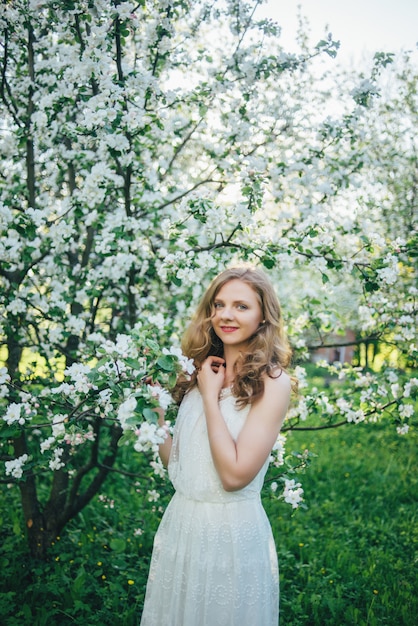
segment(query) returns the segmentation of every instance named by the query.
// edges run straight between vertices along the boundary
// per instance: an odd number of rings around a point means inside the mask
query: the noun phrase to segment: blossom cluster
[[[283,493],[283,497],[285,502],[291,505],[293,509],[297,508],[303,500],[303,495],[304,491],[301,485],[301,483],[297,482],[293,479],[285,479],[285,485]]]
[[[328,376],[334,382],[327,391],[307,383],[303,366],[298,366],[297,371],[302,382],[299,396],[290,408],[287,415],[288,421],[293,426],[315,415],[327,420],[329,424],[341,423],[346,422],[355,424],[377,421],[379,414],[384,410],[387,415],[391,415],[398,434],[406,434],[409,430],[408,422],[415,414],[414,402],[417,396],[417,378],[408,378],[389,367],[383,372],[364,372],[363,368],[347,364],[336,363],[330,364],[325,361],[318,361],[316,365],[322,368],[324,377]],[[351,385],[351,394],[346,393],[347,385]]]
[[[23,474],[23,470],[25,463],[30,459],[26,453],[16,458],[5,462],[5,472],[6,476],[11,476],[17,479],[21,478]]]

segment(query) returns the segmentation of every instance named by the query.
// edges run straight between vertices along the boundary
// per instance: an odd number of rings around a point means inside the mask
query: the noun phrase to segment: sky
[[[334,40],[340,40],[341,46],[338,55],[340,62],[349,64],[358,62],[362,58],[377,51],[394,52],[404,49],[417,49],[418,35],[418,0],[267,0],[266,4],[256,10],[259,17],[269,16],[279,23],[282,28],[281,41],[287,51],[295,50],[295,38],[297,23],[298,6],[300,6],[303,14],[309,21],[311,32],[310,39],[313,44],[324,38],[324,32],[331,32]]]

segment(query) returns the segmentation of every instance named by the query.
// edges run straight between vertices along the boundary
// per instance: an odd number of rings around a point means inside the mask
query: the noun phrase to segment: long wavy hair
[[[232,388],[232,392],[241,407],[251,404],[264,394],[264,385],[263,376],[278,377],[290,364],[292,352],[284,330],[280,304],[271,283],[265,273],[257,268],[244,266],[227,269],[221,273],[212,281],[200,302],[192,319],[183,336],[182,343],[182,351],[189,358],[193,359],[196,367],[200,367],[208,356],[223,356],[223,343],[214,332],[211,321],[214,314],[214,301],[221,288],[230,281],[238,279],[251,287],[256,294],[262,311],[262,322],[256,332],[249,340],[246,350],[242,352],[235,365],[235,374]],[[189,379],[179,378],[173,391],[174,397],[178,403],[187,392],[197,384],[196,373]]]

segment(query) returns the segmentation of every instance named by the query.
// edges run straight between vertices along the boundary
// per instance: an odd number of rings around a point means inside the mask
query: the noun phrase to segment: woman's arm
[[[218,397],[220,380],[217,373],[213,372],[210,364],[205,363],[198,376],[199,386],[201,390],[205,410],[210,447],[214,463],[225,490],[230,491],[241,489],[251,482],[260,470],[271,452],[286,414],[290,398],[291,388],[290,377],[283,372],[278,378],[265,377],[264,382],[265,386],[263,396],[253,404],[242,429],[236,441],[232,437],[227,427],[220,410]],[[218,392],[214,391],[218,384]],[[223,378],[222,371],[219,376]]]

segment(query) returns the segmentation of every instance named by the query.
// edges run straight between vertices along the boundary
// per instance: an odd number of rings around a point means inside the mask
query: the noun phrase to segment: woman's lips
[[[237,327],[221,326],[221,330],[226,333],[230,333],[235,331],[238,330]]]

